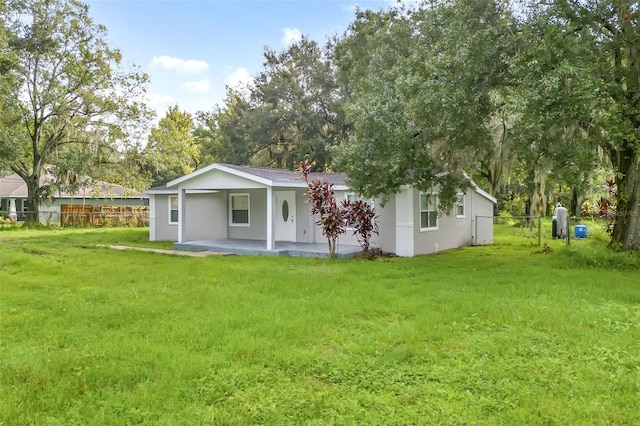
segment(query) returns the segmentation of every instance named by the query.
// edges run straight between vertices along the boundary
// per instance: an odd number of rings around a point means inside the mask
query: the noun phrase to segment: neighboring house
[[[212,249],[222,246],[221,242],[246,241],[257,242],[263,252],[275,251],[281,242],[326,244],[326,240],[305,202],[307,185],[298,173],[290,171],[215,163],[163,185],[146,190],[150,197],[150,241],[176,241],[176,247]],[[385,252],[405,256],[425,254],[463,246],[487,244],[493,242],[493,205],[497,200],[471,182],[471,187],[459,194],[457,202],[449,214],[440,214],[437,209],[437,192],[425,193],[410,187],[403,188],[398,194],[392,194],[383,207],[377,199],[373,201],[378,217],[379,235],[373,235],[372,245]],[[312,173],[310,179],[318,177],[334,184],[335,197],[339,200],[356,198],[346,184],[346,175],[341,173]],[[338,254],[359,247],[356,240],[349,231],[339,239]]]
[[[40,222],[59,222],[62,206],[80,205],[89,206],[137,206],[148,205],[148,195],[138,191],[133,190],[114,184],[103,182],[95,182],[83,186],[73,193],[62,191],[56,192],[48,199],[42,201],[39,210]],[[13,174],[0,179],[0,215],[17,220],[23,220],[25,215],[29,210],[27,199],[28,192],[26,183],[19,175]],[[51,177],[43,177],[43,181],[49,179]]]

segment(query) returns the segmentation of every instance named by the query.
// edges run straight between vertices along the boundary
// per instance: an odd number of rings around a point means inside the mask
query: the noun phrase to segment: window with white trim
[[[438,202],[436,194],[420,193],[420,230],[434,230],[438,229],[438,215],[437,208]]]
[[[178,196],[169,196],[169,224],[178,224],[179,217],[178,202]]]
[[[455,210],[456,214],[456,218],[464,218],[465,216],[465,197],[464,193],[458,193],[456,197]]]
[[[245,193],[237,193],[235,194],[230,194],[229,205],[230,212],[229,215],[229,224],[232,226],[250,226],[249,214],[250,202],[249,194]]]

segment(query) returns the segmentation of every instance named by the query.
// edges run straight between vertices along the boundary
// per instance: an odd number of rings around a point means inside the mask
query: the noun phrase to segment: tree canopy
[[[223,105],[216,107],[213,111],[199,114],[200,126],[196,132],[197,137],[210,147],[210,154],[219,161],[240,164],[248,164],[293,169],[299,161],[306,158],[314,161],[314,167],[322,170],[330,165],[332,159],[331,150],[344,139],[346,130],[340,95],[330,51],[323,48],[315,41],[302,37],[280,53],[265,47],[263,69],[258,73],[249,86],[241,89],[228,88],[227,95]]]
[[[161,118],[157,126],[153,127],[148,138],[148,142],[144,150],[145,162],[145,167],[155,186],[164,183],[183,175],[190,173],[197,169],[201,161],[201,145],[196,142],[193,134],[194,128],[193,118],[188,112],[180,111],[178,105],[169,107],[165,117]]]
[[[40,178],[46,173],[65,166],[76,173],[90,168],[89,164],[98,162],[119,144],[125,144],[129,130],[141,127],[147,117],[143,94],[147,76],[135,70],[124,70],[120,65],[122,58],[119,51],[110,47],[105,40],[106,28],[93,22],[88,15],[88,6],[76,0],[27,0],[10,2],[0,14],[8,32],[7,42],[10,65],[2,74],[3,103],[9,102],[12,108],[3,111],[0,123],[0,154],[7,166],[25,180],[28,188],[29,211],[27,222],[39,222],[38,211],[41,200],[49,195],[53,188]]]
[[[529,3],[523,29],[528,40],[535,40],[523,48],[515,63],[521,83],[519,90],[519,122],[515,130],[551,162],[566,179],[577,180],[596,163],[598,148],[609,158],[618,190],[618,205],[612,237],[614,242],[626,249],[640,246],[640,32],[638,26],[639,13],[637,1],[618,1],[584,2],[572,0],[558,0],[548,4]]]
[[[349,172],[351,186],[359,192],[369,197],[395,193],[404,185],[412,185],[425,191],[439,189],[442,208],[452,205],[457,190],[469,186],[462,171],[474,171],[478,158],[484,158],[492,149],[492,139],[486,123],[498,108],[491,93],[508,82],[502,61],[502,57],[509,20],[504,17],[508,13],[492,1],[458,1],[433,7],[408,10],[398,9],[382,12],[360,11],[344,38],[336,46],[336,57],[341,81],[349,88],[345,108],[353,129],[349,142],[341,147],[339,165]]]
[[[587,2],[564,0],[549,2],[521,2],[517,8],[511,3],[489,0],[426,2],[414,9],[394,8],[380,12],[360,11],[335,50],[339,80],[346,89],[345,112],[354,129],[347,143],[340,146],[337,166],[349,172],[351,186],[366,197],[395,193],[404,185],[412,185],[425,191],[438,190],[441,207],[446,210],[452,203],[456,189],[466,186],[463,172],[485,176],[493,194],[497,194],[504,173],[518,167],[528,194],[528,214],[544,214],[548,207],[549,187],[564,184],[572,188],[572,199],[577,205],[578,191],[586,191],[589,173],[600,165],[603,152],[609,157],[619,191],[613,241],[627,249],[640,246],[640,169],[638,152],[640,119],[640,71],[637,2]]]

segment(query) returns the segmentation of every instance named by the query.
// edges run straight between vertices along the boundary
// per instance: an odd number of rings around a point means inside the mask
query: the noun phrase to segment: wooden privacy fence
[[[65,204],[60,206],[60,224],[62,227],[67,226],[93,226],[97,227],[108,226],[148,226],[149,220],[149,213],[148,206],[124,206],[110,205],[102,206]]]

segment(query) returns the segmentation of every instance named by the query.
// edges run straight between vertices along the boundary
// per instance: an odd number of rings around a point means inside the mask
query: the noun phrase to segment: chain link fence
[[[510,238],[513,240],[521,240],[523,244],[534,245],[543,245],[547,241],[558,239],[565,240],[569,245],[572,240],[588,238],[595,233],[601,233],[601,229],[604,225],[602,221],[589,218],[568,217],[568,221],[565,225],[567,231],[565,236],[561,237],[560,229],[561,225],[555,221],[552,217],[507,215],[501,215],[493,218],[494,228],[494,234],[500,238]]]

